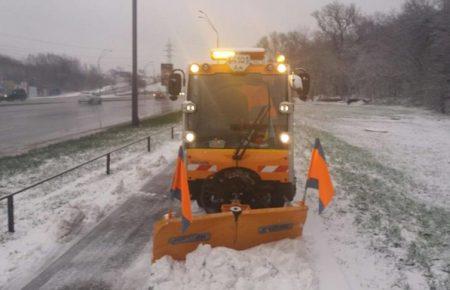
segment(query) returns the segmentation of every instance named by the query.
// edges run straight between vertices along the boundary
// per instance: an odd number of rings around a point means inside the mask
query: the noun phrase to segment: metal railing
[[[66,174],[98,160],[106,157],[106,174],[109,175],[111,174],[111,154],[124,149],[141,142],[146,140],[147,152],[151,152],[151,135],[139,139],[120,147],[96,157],[78,165],[57,174],[28,186],[19,190],[1,197],[0,196],[0,201],[7,199],[7,207],[8,227],[8,231],[12,233],[15,232],[14,213],[14,196],[37,186]],[[171,127],[171,139],[174,139],[175,137],[174,127]]]

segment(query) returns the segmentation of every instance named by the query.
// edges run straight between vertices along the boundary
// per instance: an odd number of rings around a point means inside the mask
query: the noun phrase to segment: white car
[[[80,97],[78,101],[80,104],[85,103],[91,105],[98,105],[102,104],[102,98],[99,96],[91,94],[85,93],[81,94],[80,93]]]

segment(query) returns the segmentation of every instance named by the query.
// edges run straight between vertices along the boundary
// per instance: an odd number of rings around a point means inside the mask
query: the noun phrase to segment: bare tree
[[[317,23],[323,34],[331,40],[334,46],[335,50],[339,53],[343,51],[346,40],[350,39],[354,39],[357,26],[361,18],[361,15],[354,4],[349,5],[345,5],[335,1],[312,13],[312,16],[316,19]]]
[[[319,31],[309,37],[304,33],[297,31],[285,33],[274,32],[260,40],[259,45],[266,48],[271,54],[280,53],[286,54],[290,63],[295,66],[303,66],[310,72],[312,79],[311,94],[339,95],[343,96],[356,95],[379,102],[411,104],[425,106],[441,110],[446,102],[450,102],[450,34],[450,0],[407,0],[398,13],[363,16],[354,5],[345,5],[335,1],[312,14],[317,20]]]

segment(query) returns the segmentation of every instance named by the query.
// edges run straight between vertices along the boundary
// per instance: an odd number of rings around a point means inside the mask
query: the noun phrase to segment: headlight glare
[[[290,135],[288,133],[284,132],[282,133],[281,133],[279,137],[280,137],[280,141],[284,144],[288,144],[290,141]]]
[[[293,103],[285,101],[279,104],[279,112],[283,114],[288,114],[292,113],[294,109],[293,107]]]
[[[277,71],[280,73],[285,73],[287,70],[287,66],[283,63],[281,63],[277,65]]]
[[[197,64],[192,64],[190,67],[190,71],[193,73],[198,73],[200,69],[199,65]]]
[[[277,62],[280,63],[284,63],[286,59],[284,55],[278,55],[276,59]]]
[[[191,143],[194,141],[195,141],[195,134],[193,132],[187,131],[185,134],[185,138],[184,138],[186,142]]]

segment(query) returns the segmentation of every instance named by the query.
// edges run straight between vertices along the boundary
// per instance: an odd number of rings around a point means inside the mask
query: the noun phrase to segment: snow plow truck
[[[293,123],[294,97],[305,100],[309,87],[309,74],[301,68],[291,69],[282,54],[270,60],[262,48],[244,49],[212,49],[210,63],[194,63],[189,66],[187,78],[183,70],[175,69],[170,76],[168,88],[171,99],[176,100],[187,82],[186,96],[182,106],[183,114],[182,151],[180,157],[184,163],[190,197],[204,210],[204,214],[194,215],[187,229],[183,229],[183,218],[170,213],[154,224],[153,233],[153,262],[166,254],[177,260],[182,260],[201,243],[241,250],[261,244],[286,238],[301,236],[308,209],[304,202],[292,202],[296,192],[294,168],[294,128]]]

